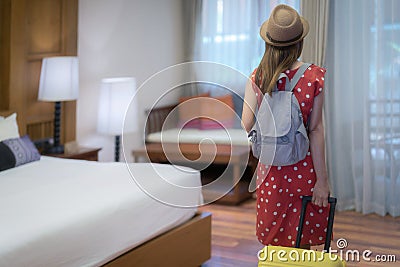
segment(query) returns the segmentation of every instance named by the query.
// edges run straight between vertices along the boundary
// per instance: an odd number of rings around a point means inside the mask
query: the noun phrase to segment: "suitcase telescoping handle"
[[[333,224],[335,211],[337,200],[337,199],[333,197],[329,197],[328,200],[330,207],[328,221],[326,236],[326,238],[324,248],[325,251],[329,251],[330,247],[333,228]],[[312,201],[312,196],[303,196],[302,201],[302,206],[299,223],[298,230],[295,247],[298,248],[300,247],[301,237],[303,229],[304,220],[306,209],[307,203]]]

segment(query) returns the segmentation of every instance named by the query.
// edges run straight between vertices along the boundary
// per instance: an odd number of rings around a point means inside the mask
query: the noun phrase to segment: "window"
[[[201,20],[197,21],[196,42],[195,46],[196,56],[195,60],[203,60],[216,62],[224,64],[236,69],[246,75],[250,74],[254,68],[256,68],[264,52],[264,43],[259,34],[259,29],[263,21],[267,19],[272,9],[277,5],[283,3],[287,4],[299,10],[300,0],[276,0],[272,1],[260,0],[202,0],[200,19]]]
[[[370,63],[370,87],[369,94],[370,102],[371,122],[370,126],[371,130],[371,139],[376,140],[397,138],[400,142],[400,136],[395,136],[400,134],[400,31],[400,13],[395,11],[400,8],[400,1],[378,1],[374,0],[372,4],[371,14],[370,39],[370,50],[371,54]]]

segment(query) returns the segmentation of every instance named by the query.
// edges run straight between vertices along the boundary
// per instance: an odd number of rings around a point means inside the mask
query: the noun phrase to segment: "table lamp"
[[[102,79],[101,83],[98,114],[98,132],[109,135],[115,136],[115,161],[118,162],[120,153],[120,139],[123,131],[126,133],[135,131],[135,123],[131,122],[124,124],[125,115],[132,100],[136,89],[136,80],[132,77],[120,77],[118,78],[108,78]]]
[[[54,125],[54,138],[53,146],[48,151],[44,151],[48,154],[58,154],[64,152],[64,147],[60,143],[60,129],[61,101],[67,101],[76,100],[78,97],[79,80],[78,63],[78,57],[63,56],[58,57],[53,57],[43,58],[42,63],[39,87],[38,100],[45,101],[55,102]]]

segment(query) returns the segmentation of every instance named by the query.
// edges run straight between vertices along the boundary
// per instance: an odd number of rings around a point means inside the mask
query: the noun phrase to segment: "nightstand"
[[[56,157],[61,158],[76,159],[93,161],[97,161],[98,159],[98,152],[102,149],[100,148],[92,148],[82,147],[78,147],[72,151],[65,152],[61,154],[43,154],[46,156]]]

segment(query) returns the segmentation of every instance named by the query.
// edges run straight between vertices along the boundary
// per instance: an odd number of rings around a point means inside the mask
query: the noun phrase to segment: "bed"
[[[178,208],[161,203],[145,194],[136,184],[130,176],[127,167],[120,163],[103,163],[54,158],[42,156],[41,160],[0,172],[0,210],[1,216],[0,227],[5,230],[0,237],[0,266],[98,266],[106,263],[133,248],[191,219],[196,213],[196,208]],[[135,174],[150,180],[159,173],[174,183],[183,183],[187,186],[199,186],[199,176],[191,172],[184,174],[168,165],[138,163],[131,167]],[[162,192],[175,199],[184,198],[188,207],[201,202],[201,192],[197,189],[183,193],[170,187],[168,190],[156,184],[155,192]],[[189,241],[191,245],[208,243],[208,236]],[[150,266],[146,264],[138,265],[130,263],[134,266]]]
[[[188,168],[175,168],[170,165],[142,163],[105,163],[41,156],[40,159],[15,167],[0,171],[0,226],[3,230],[0,236],[0,266],[198,266],[210,258],[211,244],[211,215],[207,213],[198,213],[196,206],[202,203],[200,173]]]
[[[233,169],[240,169],[240,171],[233,170],[232,180],[236,185],[229,194],[217,200],[222,203],[235,205],[253,196],[248,190],[248,182],[241,179],[245,174],[251,178],[256,166],[257,161],[252,155],[250,149],[250,143],[247,137],[247,133],[241,127],[225,127],[218,129],[198,129],[194,127],[179,127],[179,120],[182,113],[176,114],[180,111],[177,104],[154,108],[147,112],[146,128],[145,135],[145,147],[133,151],[133,156],[138,161],[140,157],[149,159],[153,162],[167,162],[171,159],[173,154],[181,154],[187,159],[200,159],[201,151],[208,151],[207,142],[215,146],[215,156],[213,164],[217,164],[221,165],[233,162]],[[178,160],[173,163],[188,162],[184,159]],[[215,194],[208,192],[203,192],[206,196]],[[232,151],[242,151],[237,155]],[[170,150],[175,146],[176,152]],[[230,156],[225,151],[231,151]],[[247,169],[243,169],[243,163]],[[199,148],[200,143],[203,149]],[[185,110],[184,113],[190,113]],[[221,151],[221,155],[217,154]],[[189,161],[189,166],[192,166]],[[221,111],[219,114],[225,112]]]
[[[171,128],[163,131],[154,132],[148,134],[146,138],[146,142],[151,143],[158,143],[162,142],[167,143],[187,143],[191,144],[195,143],[199,143],[203,140],[211,139],[215,144],[225,145],[242,146],[249,146],[249,142],[247,137],[246,132],[240,129],[220,129],[210,130],[188,129]]]
[[[180,117],[178,104],[174,105],[171,105],[153,108],[153,109],[146,111],[147,118],[145,128],[145,141],[148,143],[162,142],[171,143],[181,142],[179,143],[198,143],[205,138],[212,139],[216,144],[240,146],[250,146],[250,143],[247,137],[247,134],[240,126],[239,118],[235,117],[235,122],[229,124],[230,127],[222,127],[218,129],[211,127],[207,129],[200,129],[193,127],[181,127],[177,117]],[[232,124],[236,124],[236,127],[232,127]]]

